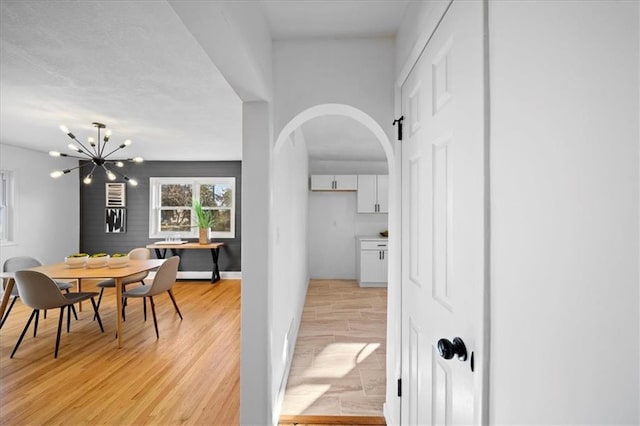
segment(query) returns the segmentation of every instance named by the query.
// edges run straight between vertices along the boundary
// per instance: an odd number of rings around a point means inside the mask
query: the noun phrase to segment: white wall
[[[43,153],[4,144],[0,144],[0,169],[14,172],[15,181],[14,194],[15,205],[14,218],[14,242],[2,245],[0,255],[0,265],[9,257],[18,256],[32,256],[44,263],[62,262],[66,255],[77,252],[79,248],[79,179],[76,170],[55,180],[49,176],[50,171],[74,167],[78,164],[71,159],[53,158]]]
[[[383,175],[388,174],[388,166],[386,161],[363,161],[343,160],[339,161],[335,160],[323,160],[311,159],[309,164],[310,174],[378,174]]]
[[[273,224],[275,228],[273,242],[273,279],[269,303],[272,307],[270,334],[273,405],[278,407],[273,413],[278,413],[283,397],[298,330],[301,320],[309,277],[309,270],[307,260],[308,156],[306,145],[302,132],[298,130],[274,153],[273,170]]]
[[[273,415],[272,382],[270,343],[273,308],[270,302],[272,258],[271,243],[271,199],[272,167],[271,113],[268,102],[244,102],[243,107],[243,156],[242,179],[242,220],[243,242],[241,257],[242,270],[241,311],[242,330],[241,335],[240,392],[240,424],[270,424]]]
[[[587,2],[495,2],[490,2],[491,142],[492,311],[490,422],[497,424],[638,424],[639,376],[638,142],[639,138],[638,85],[638,2],[591,1]]]
[[[275,123],[276,135],[295,116],[306,109],[320,104],[335,103],[350,105],[363,111],[372,117],[385,131],[391,140],[395,132],[391,124],[393,120],[394,43],[392,38],[380,38],[378,39],[326,39],[291,41],[274,41],[274,79],[276,106],[275,111],[276,118]]]
[[[311,278],[334,279],[356,279],[356,236],[361,235],[377,236],[379,232],[388,229],[387,214],[357,214],[356,209],[356,192],[336,192],[310,191],[309,197],[309,271]]]
[[[338,279],[356,279],[356,242],[355,237],[360,235],[375,236],[380,232],[388,229],[388,214],[357,214],[356,192],[334,192],[312,191],[309,194],[309,228],[308,232],[309,246],[309,271],[311,278]],[[367,161],[360,161],[310,160],[310,174],[388,174],[388,167],[386,162]]]

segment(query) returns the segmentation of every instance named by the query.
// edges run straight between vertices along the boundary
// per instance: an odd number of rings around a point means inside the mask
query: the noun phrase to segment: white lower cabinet
[[[387,238],[363,237],[358,237],[357,252],[357,272],[358,282],[361,287],[374,286],[386,286],[388,273],[387,246]]]

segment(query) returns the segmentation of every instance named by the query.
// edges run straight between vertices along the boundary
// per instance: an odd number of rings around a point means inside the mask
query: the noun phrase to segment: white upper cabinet
[[[388,213],[388,175],[358,175],[357,210],[358,213]]]
[[[357,175],[311,175],[311,190],[316,191],[356,191],[358,188],[357,179]]]

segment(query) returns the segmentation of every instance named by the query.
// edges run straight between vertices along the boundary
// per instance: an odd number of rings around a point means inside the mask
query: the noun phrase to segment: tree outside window
[[[150,238],[158,238],[177,234],[185,238],[196,238],[197,231],[194,226],[195,222],[194,213],[192,207],[194,201],[200,201],[204,209],[211,211],[215,221],[212,231],[212,238],[235,238],[235,178],[151,178],[150,213]]]

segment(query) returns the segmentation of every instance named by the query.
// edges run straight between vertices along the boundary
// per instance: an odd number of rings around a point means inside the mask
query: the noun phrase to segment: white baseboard
[[[212,273],[207,271],[178,271],[177,278],[180,279],[206,280],[210,280]],[[222,279],[241,279],[242,275],[241,271],[221,271],[220,274]],[[153,271],[149,273],[149,278],[153,278],[155,276],[155,272]]]

